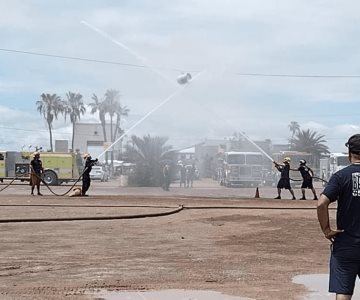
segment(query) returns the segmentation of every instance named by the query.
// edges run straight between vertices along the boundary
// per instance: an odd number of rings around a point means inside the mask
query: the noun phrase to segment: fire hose
[[[22,174],[19,176],[17,176],[10,181],[6,186],[1,189],[0,188],[0,192],[1,192],[13,184],[15,180],[18,180],[22,178],[31,174],[34,174],[37,178],[41,180],[41,181],[48,189],[53,195],[58,196],[64,196],[68,194],[80,180],[87,168],[86,167],[76,180],[74,184],[65,192],[61,194],[55,193],[50,187],[44,180],[42,177],[35,173],[26,173]]]
[[[178,207],[170,211],[154,213],[150,213],[130,215],[101,216],[89,217],[70,217],[48,218],[40,218],[6,219],[0,219],[0,224],[9,223],[27,223],[50,222],[79,221],[119,220],[145,218],[166,216],[176,214],[184,210],[199,210],[220,209],[243,210],[313,210],[317,208],[313,207],[284,207],[276,206],[278,207],[264,206],[189,206],[179,205]],[[162,206],[130,206],[112,205],[108,206],[104,205],[45,205],[47,204],[39,205],[14,205],[7,204],[3,205],[0,205],[0,207],[10,206],[13,207],[19,206],[20,207],[26,206],[49,207],[95,207],[97,208],[102,207],[107,208],[112,207],[143,208],[143,207],[150,208],[172,208],[174,207]],[[328,208],[332,210],[336,208],[334,208]]]

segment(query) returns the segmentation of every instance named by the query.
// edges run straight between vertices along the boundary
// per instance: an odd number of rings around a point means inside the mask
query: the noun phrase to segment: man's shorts
[[[354,246],[350,244],[344,244],[336,241],[333,245],[330,261],[330,273],[329,288],[329,292],[339,294],[352,295],[354,288],[357,275],[360,277],[360,250],[359,246]]]
[[[308,179],[304,179],[302,183],[301,188],[304,188],[313,189],[313,185],[312,178]]]
[[[291,179],[285,178],[280,178],[280,179],[277,185],[277,188],[284,189],[282,188],[286,189],[290,189],[289,190],[291,189],[290,180]]]

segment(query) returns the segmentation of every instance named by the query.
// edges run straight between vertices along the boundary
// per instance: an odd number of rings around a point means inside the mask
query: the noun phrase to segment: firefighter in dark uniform
[[[169,191],[169,189],[171,181],[170,167],[169,164],[166,164],[163,169],[163,173],[164,181],[163,188],[165,191]]]
[[[91,181],[90,177],[90,173],[92,169],[92,165],[93,166],[97,163],[98,159],[92,160],[90,154],[86,153],[84,156],[85,163],[84,170],[82,176],[82,196],[88,196],[86,193],[88,190],[90,186]]]
[[[275,166],[280,173],[281,171],[281,175],[279,181],[277,185],[278,196],[274,199],[281,199],[281,189],[288,189],[290,192],[292,196],[292,200],[296,200],[295,196],[290,184],[290,178],[289,174],[290,170],[290,163],[291,159],[289,157],[285,157],[283,162],[284,164],[282,165],[275,162],[274,161]]]
[[[37,193],[39,196],[43,196],[40,192],[40,188],[41,178],[43,171],[42,161],[40,159],[40,153],[36,151],[36,152],[33,153],[33,158],[30,163],[31,172],[30,174],[31,194],[32,195],[34,195],[34,191],[35,185],[37,188]]]
[[[300,167],[299,165],[298,171],[300,172],[303,179],[302,186],[301,184],[302,198],[299,199],[302,200],[306,200],[305,193],[305,189],[311,189],[314,197],[313,200],[318,200],[315,189],[314,190],[313,183],[313,176],[314,174],[312,169],[306,165],[306,161],[305,160],[301,160],[299,161]]]

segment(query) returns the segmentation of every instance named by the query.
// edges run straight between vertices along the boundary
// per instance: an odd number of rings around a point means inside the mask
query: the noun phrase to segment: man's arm
[[[321,229],[324,234],[326,238],[333,242],[335,237],[338,233],[343,232],[343,230],[332,230],[330,226],[329,215],[329,208],[330,202],[329,198],[325,195],[321,194],[317,204],[317,214]]]

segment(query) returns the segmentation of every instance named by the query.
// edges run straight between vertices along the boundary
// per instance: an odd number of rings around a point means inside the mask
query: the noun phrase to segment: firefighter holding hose
[[[280,178],[277,185],[278,196],[274,199],[281,199],[281,189],[288,189],[290,192],[292,196],[292,200],[296,200],[295,196],[290,184],[290,178],[289,174],[290,170],[290,163],[291,159],[289,157],[285,157],[283,163],[284,164],[278,164],[278,163],[274,161],[275,167],[281,174]]]
[[[82,176],[82,193],[81,191],[82,196],[89,196],[85,193],[87,192],[89,188],[91,183],[90,174],[91,171],[93,166],[97,163],[98,159],[92,160],[91,154],[87,153],[85,154],[84,155],[85,165],[84,170]]]
[[[30,167],[31,171],[30,175],[31,195],[35,195],[34,194],[35,185],[37,188],[37,195],[42,196],[40,189],[41,178],[43,171],[42,161],[40,159],[40,153],[37,151],[33,153],[33,158],[30,163]]]

